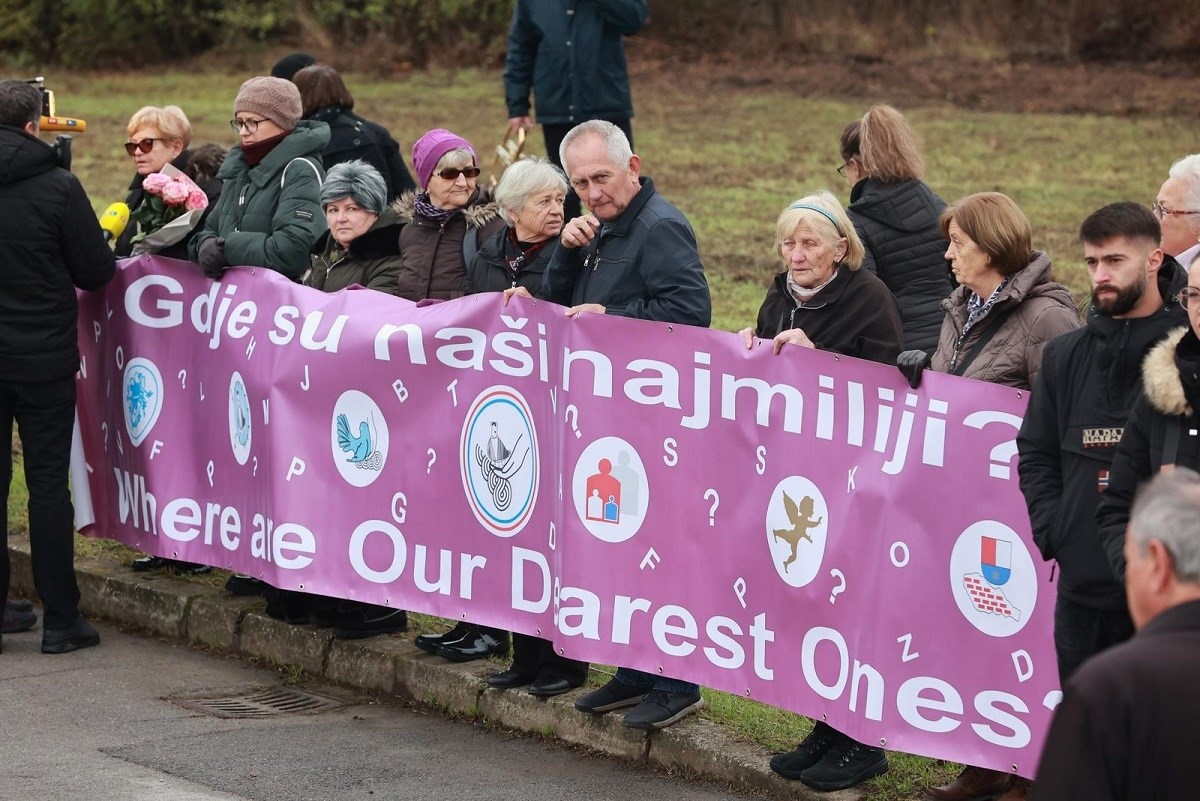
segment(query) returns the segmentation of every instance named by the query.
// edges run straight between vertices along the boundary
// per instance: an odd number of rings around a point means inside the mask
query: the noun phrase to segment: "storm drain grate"
[[[180,706],[220,718],[263,718],[287,715],[314,714],[345,706],[345,702],[334,698],[287,687],[276,687],[243,695],[213,698],[169,698],[172,702]]]

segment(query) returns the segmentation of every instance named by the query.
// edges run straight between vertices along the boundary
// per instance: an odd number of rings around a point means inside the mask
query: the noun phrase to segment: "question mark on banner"
[[[1007,480],[1011,478],[1011,461],[1017,454],[1015,435],[1020,429],[1022,421],[1020,417],[1006,413],[986,410],[973,413],[964,419],[964,425],[981,430],[991,423],[996,422],[1011,425],[1014,430],[1013,436],[1001,442],[992,448],[989,454],[991,462],[989,466],[989,476]]]
[[[437,457],[436,453],[434,449],[431,448],[426,451],[429,456],[429,458],[427,465],[427,475],[431,472],[432,467],[436,461]]]
[[[578,425],[578,421],[579,413],[578,408],[573,404],[569,404],[565,410],[565,418],[570,424],[576,438],[580,438],[581,434]]]
[[[253,459],[253,467],[252,476],[256,476],[258,464],[258,460],[256,456]]]
[[[847,585],[845,576],[840,570],[835,568],[830,571],[830,575],[837,579],[839,583],[835,586],[830,595],[829,602],[834,605],[837,596],[845,590]]]
[[[715,489],[709,488],[704,493],[703,498],[708,501],[711,497],[712,502],[708,512],[709,516],[709,526],[715,526],[715,515],[720,503],[719,495]]]
[[[742,577],[738,577],[734,583],[733,588],[734,592],[740,603],[744,610],[746,607],[745,595],[747,590],[747,585],[745,579]]]
[[[181,381],[181,388],[186,390],[186,382],[187,372],[185,369],[181,369],[177,375],[177,376]]]

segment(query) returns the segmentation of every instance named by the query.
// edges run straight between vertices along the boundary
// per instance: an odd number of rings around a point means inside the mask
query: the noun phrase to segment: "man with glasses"
[[[1161,245],[1164,253],[1174,257],[1185,270],[1189,270],[1192,263],[1200,253],[1200,153],[1177,160],[1170,169],[1168,179],[1162,184],[1153,207],[1154,214],[1160,222],[1162,233]]]
[[[1101,543],[1095,512],[1131,408],[1142,387],[1141,372],[1144,355],[1170,331],[1187,322],[1184,310],[1173,300],[1188,275],[1160,247],[1160,229],[1154,215],[1142,205],[1125,202],[1103,207],[1084,220],[1079,233],[1092,290],[1086,326],[1052,340],[1043,351],[1043,367],[1036,382],[1018,439],[1020,485],[1027,501],[1034,538],[1044,558],[1057,560],[1059,571],[1054,633],[1060,678],[1063,683],[1087,658],[1130,637],[1133,632],[1122,584],[1114,574]]]

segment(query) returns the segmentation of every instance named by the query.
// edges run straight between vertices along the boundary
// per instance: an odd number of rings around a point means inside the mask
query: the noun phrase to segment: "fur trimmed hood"
[[[1172,331],[1148,353],[1143,364],[1143,380],[1144,390],[1150,402],[1157,411],[1169,415],[1193,415],[1193,410],[1188,402],[1175,359],[1177,349],[1180,342],[1190,329],[1185,326]]]
[[[472,228],[481,229],[493,220],[499,218],[499,206],[494,199],[494,193],[491,187],[478,186],[469,202],[463,210],[468,226]],[[415,216],[415,204],[417,193],[413,192],[406,192],[395,200],[390,207],[397,215],[402,225],[412,222]]]

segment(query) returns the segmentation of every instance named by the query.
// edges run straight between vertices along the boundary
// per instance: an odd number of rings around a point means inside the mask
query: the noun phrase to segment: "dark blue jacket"
[[[592,119],[629,119],[633,113],[622,35],[632,35],[642,27],[648,15],[648,0],[517,0],[511,21],[504,79],[506,100],[510,118],[529,115],[531,88],[536,98],[537,121],[542,124],[573,124]]]
[[[603,304],[609,314],[666,322],[708,327],[711,320],[711,297],[698,252],[694,233],[683,213],[656,192],[651,179],[643,177],[641,189],[619,217],[603,225],[598,235],[583,248],[557,248],[544,277],[540,297],[564,305],[595,303]]]

